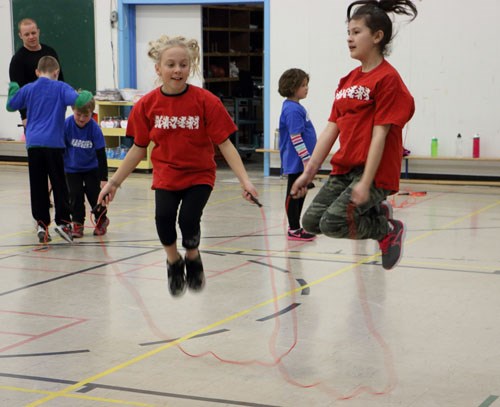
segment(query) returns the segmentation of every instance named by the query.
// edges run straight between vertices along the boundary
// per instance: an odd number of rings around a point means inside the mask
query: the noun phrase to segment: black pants
[[[36,147],[28,148],[28,164],[29,170],[30,192],[32,215],[38,224],[48,227],[52,219],[50,219],[48,181],[50,179],[54,196],[55,218],[55,223],[59,225],[71,222],[69,198],[69,193],[65,178],[63,157],[64,149]]]
[[[70,195],[71,211],[73,222],[84,224],[86,211],[85,208],[85,198],[86,196],[91,208],[96,206],[98,197],[101,189],[100,186],[100,175],[97,168],[88,172],[70,173],[66,173]],[[106,219],[106,208],[103,208],[97,213],[95,215],[97,219]]]
[[[182,246],[187,249],[194,249],[198,247],[200,243],[200,225],[202,213],[212,191],[212,187],[208,185],[196,185],[180,191],[155,190],[156,211],[155,216],[157,230],[161,243],[166,246],[169,246],[176,242],[177,238],[176,226],[177,214],[180,204],[179,217],[179,225],[182,236]]]
[[[295,174],[288,174],[287,190],[285,200],[285,208],[287,212],[288,223],[291,230],[296,230],[300,228],[300,219],[305,197],[295,199],[290,196],[290,192],[294,182],[297,180],[302,173],[297,173]],[[288,207],[286,206],[288,202]]]

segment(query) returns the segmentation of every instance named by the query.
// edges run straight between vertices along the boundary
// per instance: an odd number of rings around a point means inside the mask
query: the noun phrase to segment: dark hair
[[[286,97],[293,97],[298,88],[299,89],[305,79],[309,80],[309,75],[301,69],[296,68],[292,68],[285,71],[281,76],[279,80],[279,86],[278,91],[281,96]]]
[[[412,17],[410,21],[414,20],[418,13],[415,4],[410,0],[382,0],[378,1],[370,0],[358,0],[350,4],[347,10],[347,21],[364,18],[366,25],[373,33],[380,30],[383,32],[384,36],[379,45],[382,54],[388,54],[387,46],[393,40],[392,22],[387,13],[391,12],[397,14],[404,14]],[[351,9],[355,6],[359,6],[355,10],[351,16]]]

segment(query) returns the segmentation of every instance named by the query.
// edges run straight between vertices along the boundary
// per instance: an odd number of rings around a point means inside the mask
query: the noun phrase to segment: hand
[[[304,197],[307,193],[308,189],[308,186],[311,181],[308,176],[304,173],[297,178],[297,179],[292,186],[290,193],[291,197],[295,199],[296,199]]]
[[[102,187],[102,188],[97,200],[97,203],[102,205],[103,206],[108,206],[111,201],[113,200],[119,185],[111,180],[109,182],[101,181],[106,183]]]
[[[370,192],[369,194],[370,188],[366,185],[360,182],[357,182],[352,189],[351,197],[351,201],[354,205],[359,206],[365,203],[369,200]]]
[[[258,197],[258,193],[256,189],[253,184],[249,181],[246,181],[242,186],[243,190],[242,193],[242,197],[246,200],[250,202],[258,205],[257,201],[256,203],[256,198]]]

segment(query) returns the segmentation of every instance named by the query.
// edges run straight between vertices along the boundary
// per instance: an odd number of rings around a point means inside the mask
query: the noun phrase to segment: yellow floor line
[[[345,267],[312,282],[289,291],[239,312],[190,333],[173,341],[159,347],[99,373],[93,376],[87,378],[58,392],[55,392],[42,399],[36,401],[27,405],[27,407],[34,407],[45,403],[58,397],[64,397],[68,393],[78,389],[89,383],[94,382],[101,378],[146,359],[174,346],[182,343],[195,336],[199,335],[224,324],[248,314],[258,309],[310,287],[314,286],[328,280],[341,275],[355,268],[380,257],[380,252]],[[448,228],[464,220],[479,214],[500,205],[500,200],[496,202],[446,224],[438,230],[427,232],[412,239],[407,243],[410,244]]]

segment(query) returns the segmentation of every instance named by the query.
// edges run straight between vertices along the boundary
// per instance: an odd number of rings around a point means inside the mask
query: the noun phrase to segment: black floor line
[[[133,393],[158,396],[178,399],[193,400],[212,403],[216,403],[226,405],[231,405],[253,407],[280,407],[280,406],[233,400],[217,398],[213,398],[190,395],[142,389],[93,383],[88,383],[76,392],[83,393],[87,393],[95,389],[102,389]],[[78,383],[77,381],[50,378],[38,376],[23,375],[4,373],[0,373],[0,377],[4,377],[43,382],[57,383],[71,385]]]
[[[91,351],[87,349],[83,350],[66,351],[56,352],[32,353],[30,354],[18,354],[0,355],[0,358],[14,358],[29,357],[50,356],[68,355],[70,354],[87,353]]]
[[[146,252],[107,262],[80,270],[62,275],[49,279],[30,284],[7,291],[0,293],[0,297],[34,287],[46,284],[62,279],[70,277],[90,271],[98,269],[112,264],[117,263],[139,257],[158,251],[163,249],[154,249]]]
[[[188,339],[191,339],[198,338],[217,334],[227,332],[230,330],[228,329],[220,329],[218,330],[212,331],[196,335]],[[151,342],[141,343],[138,345],[143,346],[148,346],[160,344],[169,343],[178,339],[180,338],[175,338],[173,339],[163,340]]]
[[[288,312],[294,309],[300,305],[302,305],[299,303],[294,303],[277,312],[268,316],[258,319],[257,320],[257,321],[262,322],[275,318]]]

